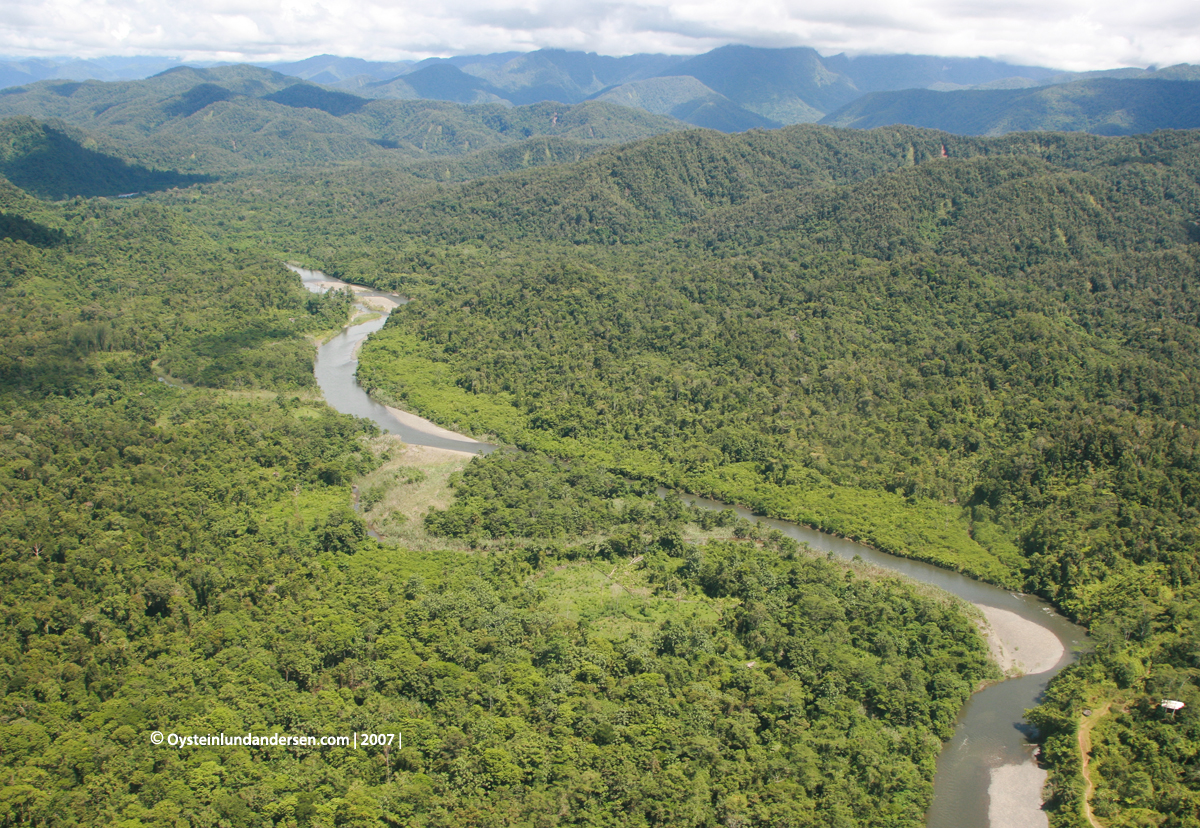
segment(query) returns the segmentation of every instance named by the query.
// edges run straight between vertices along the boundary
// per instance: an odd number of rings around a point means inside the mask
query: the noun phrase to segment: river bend
[[[800,525],[756,516],[739,507],[733,507],[741,516],[756,520],[818,550],[865,563],[944,590],[984,610],[1009,654],[1035,672],[991,685],[974,694],[961,711],[953,737],[945,744],[938,760],[933,803],[926,817],[929,828],[1033,828],[1049,825],[1040,803],[1046,773],[1037,767],[1031,729],[1024,721],[1024,710],[1035,706],[1052,677],[1073,661],[1085,642],[1085,631],[1056,613],[1047,603],[1031,596],[1016,594],[922,562],[898,557]],[[358,345],[386,323],[387,310],[380,317],[361,324],[351,324],[319,349],[313,372],[329,405],[340,411],[373,420],[381,429],[411,444],[473,452],[490,452],[497,447],[453,434],[420,417],[401,420],[385,406],[370,398],[355,380]],[[407,301],[402,297],[339,282],[319,272],[288,265],[314,293],[334,288],[354,290],[361,310],[388,308]],[[700,507],[727,509],[726,504],[694,496],[686,498]]]

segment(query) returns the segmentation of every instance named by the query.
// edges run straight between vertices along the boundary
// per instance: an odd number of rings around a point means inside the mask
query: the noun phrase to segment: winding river
[[[944,745],[938,761],[933,802],[926,819],[930,828],[1029,828],[1049,825],[1040,803],[1045,774],[1038,768],[1023,711],[1035,705],[1052,677],[1073,661],[1085,642],[1085,631],[1057,614],[1048,604],[1034,597],[1012,593],[935,566],[894,556],[803,526],[756,516],[735,506],[741,516],[760,521],[817,550],[877,567],[946,591],[981,608],[1008,654],[1023,664],[1030,674],[996,683],[974,694],[961,711],[954,736]],[[496,447],[453,434],[420,417],[401,420],[365,393],[355,380],[357,346],[386,323],[386,314],[361,324],[351,324],[319,349],[314,371],[328,404],[340,411],[373,420],[379,427],[411,444],[486,453]],[[289,265],[315,293],[335,287],[354,290],[363,311],[370,305],[391,307],[406,301],[402,297],[342,283],[316,272]],[[727,504],[691,496],[697,506],[721,509]]]

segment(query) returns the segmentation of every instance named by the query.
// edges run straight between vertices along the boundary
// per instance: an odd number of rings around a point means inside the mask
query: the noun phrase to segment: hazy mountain
[[[228,92],[255,97],[271,96],[301,78],[364,99],[426,100],[523,106],[549,100],[570,106],[593,98],[674,118],[689,124],[729,132],[806,122],[864,126],[895,121],[928,125],[948,130],[991,133],[1023,129],[1060,129],[1111,132],[1151,130],[1189,121],[1163,108],[1173,105],[1159,92],[1137,86],[1116,96],[1125,103],[1083,100],[1082,86],[1044,94],[1037,91],[1087,81],[1200,81],[1200,67],[1183,64],[1162,69],[1118,68],[1085,74],[986,59],[915,55],[822,55],[810,48],[770,49],[733,45],[693,57],[649,54],[614,57],[559,49],[388,62],[328,55],[269,65],[271,79],[261,90],[235,89],[219,81]],[[0,86],[67,78],[116,80],[158,70],[185,71],[183,67],[161,58],[109,58],[84,61],[65,59],[12,60],[0,64]],[[362,105],[347,99],[298,90],[267,99],[295,108],[309,106],[339,117]],[[224,93],[200,90],[177,104],[171,114],[187,115],[217,101]],[[1009,97],[989,95],[944,100],[926,93],[1007,92]],[[901,98],[873,98],[871,93],[899,93]],[[195,74],[217,69],[186,68]]]
[[[53,68],[42,61],[5,61],[0,63],[0,88],[4,88],[32,83],[49,76]]]
[[[920,55],[823,56],[808,48],[775,49],[727,45],[700,56],[635,55],[619,58],[559,50],[435,59],[412,65],[382,82],[363,72],[337,81],[339,87],[367,97],[430,98],[468,103],[501,100],[520,105],[545,100],[574,103],[591,98],[640,108],[725,132],[819,120],[870,93],[906,90],[1018,90],[1104,78],[1135,80],[1200,80],[1200,68],[1187,65],[1158,69],[1121,68],[1092,73],[1065,73],[1052,68],[1012,64],[985,58],[962,58]],[[1088,120],[1051,118],[1045,128],[1087,129]],[[1134,120],[1149,130],[1161,126],[1153,117]],[[310,70],[324,64],[312,58],[304,68],[310,79],[318,79]],[[1038,120],[1031,116],[1022,121],[1041,129]],[[989,114],[980,111],[974,118],[986,122]],[[431,72],[414,85],[414,74]],[[360,64],[345,63],[344,72]],[[372,65],[375,73],[385,64]]]
[[[688,60],[673,69],[673,75],[691,75],[739,105],[768,118],[787,124],[816,121],[824,114],[849,102],[860,95],[850,79],[827,68],[816,51],[808,48],[776,49],[759,49],[743,46],[727,46]]]
[[[48,58],[0,58],[0,88],[28,84],[39,80],[58,79],[82,81],[87,80],[103,80],[108,81],[142,79],[174,67],[183,65],[179,59],[153,56],[136,56],[132,57],[110,57],[82,59],[68,57]]]
[[[1163,129],[1187,129],[1200,127],[1200,81],[1136,80],[1100,78],[1056,85],[1023,89],[983,89],[942,92],[923,90],[871,93],[824,118],[821,123],[842,127],[869,128],[900,123],[971,135],[997,135],[1010,132],[1043,130],[1088,132],[1103,135],[1129,135]]]
[[[570,103],[579,102],[610,87],[663,74],[671,74],[669,70],[683,61],[684,57],[653,54],[640,54],[624,57],[609,57],[595,54],[554,49],[546,49],[514,57],[504,62],[488,62],[481,60],[464,61],[459,64],[463,71],[488,81],[514,103],[529,103],[549,99]]]
[[[369,158],[401,162],[439,156],[456,156],[516,143],[538,136],[553,136],[598,146],[634,140],[685,127],[679,120],[598,101],[569,106],[553,102],[515,108],[509,103],[469,106],[434,100],[375,100],[317,85],[261,68],[242,65],[202,69],[179,67],[145,80],[112,83],[44,81],[0,92],[0,117],[21,116],[59,120],[94,134],[99,149],[142,165],[208,174]],[[485,83],[443,63],[407,75],[427,96],[437,91],[432,84],[452,72],[451,81],[474,86]],[[483,165],[492,170],[499,161]]]
[[[333,85],[350,78],[362,76],[375,80],[386,80],[410,70],[413,65],[413,61],[380,62],[348,57],[329,55],[319,55],[299,61],[284,63],[263,64],[263,68],[267,68],[280,73],[327,85]]]
[[[826,67],[849,78],[861,93],[929,88],[939,85],[970,87],[1018,78],[1023,78],[1033,82],[1043,82],[1062,74],[1056,70],[1040,67],[1015,65],[984,58],[959,58],[922,55],[863,55],[851,57],[843,53],[822,59]]]
[[[741,107],[691,76],[672,76],[631,82],[608,90],[596,96],[597,100],[643,109],[658,114],[667,115],[697,126],[714,129],[724,132],[740,132],[753,128],[777,128],[780,124]]]
[[[215,103],[239,97],[255,97],[272,93],[301,82],[295,78],[249,66],[228,66],[210,69],[178,67],[144,80],[112,82],[90,80],[82,82],[49,80],[0,92],[0,116],[22,114],[42,118],[59,118],[85,128],[103,127],[108,131],[146,134],[175,119],[187,117]]]
[[[1056,73],[1044,81],[1043,85],[1069,83],[1075,81],[1097,79],[1140,80],[1200,80],[1200,67],[1188,64],[1178,64],[1160,69],[1153,67],[1145,69],[1130,67],[1074,73]]]
[[[414,97],[426,99],[451,101],[465,104],[499,102],[510,102],[501,92],[486,81],[467,73],[448,63],[439,63],[416,70],[392,81],[389,85],[399,86],[402,84],[414,92]]]

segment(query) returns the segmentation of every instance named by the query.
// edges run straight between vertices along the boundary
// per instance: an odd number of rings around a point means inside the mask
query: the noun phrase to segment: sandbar
[[[398,302],[389,298],[377,296],[369,297],[356,297],[356,301],[363,306],[379,311],[390,312],[399,306]]]
[[[386,406],[388,412],[404,425],[430,435],[463,442],[482,445],[482,442],[461,434],[441,427],[422,417],[390,406]]]
[[[421,467],[432,465],[461,457],[472,458],[479,456],[474,452],[457,450],[410,444],[405,444],[402,456],[405,462]],[[400,438],[396,437],[397,442],[401,442]]]
[[[1047,629],[1010,611],[976,603],[987,621],[982,630],[987,640],[993,658],[1007,676],[1039,674],[1053,669],[1065,654],[1065,648],[1056,635]]]
[[[347,283],[335,280],[304,280],[304,285],[310,289],[314,287],[326,290],[342,289],[354,287]]]
[[[1042,794],[1049,773],[1032,762],[1015,765],[1004,765],[990,770],[988,822],[990,828],[1047,828],[1049,824],[1047,815],[1042,809]]]

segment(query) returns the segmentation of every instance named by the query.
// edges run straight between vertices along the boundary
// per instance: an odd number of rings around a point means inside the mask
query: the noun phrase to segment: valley
[[[0,812],[12,824],[445,825],[948,825],[1027,807],[1053,825],[1189,825],[1200,817],[1197,775],[1200,603],[1196,577],[1200,134],[1182,129],[1119,137],[1032,131],[988,139],[905,126],[853,131],[809,124],[723,136],[601,103],[498,109],[421,101],[347,102],[258,69],[233,68],[125,82],[109,121],[95,112],[109,85],[6,94],[0,202],[0,424],[3,567],[0,724],[8,735]],[[274,753],[253,747],[165,749],[149,732],[403,732],[404,749]],[[1004,682],[972,609],[940,592],[884,573],[883,564],[990,608],[993,631],[1049,626],[1062,651],[1011,641],[1007,656],[1033,673]],[[1082,709],[1121,696],[1092,732],[1087,781],[1081,770]],[[310,292],[324,271],[376,308],[343,335],[355,302],[346,291]],[[1025,737],[1036,729],[1044,792]],[[1159,697],[1186,701],[1178,716],[1163,716]]]

